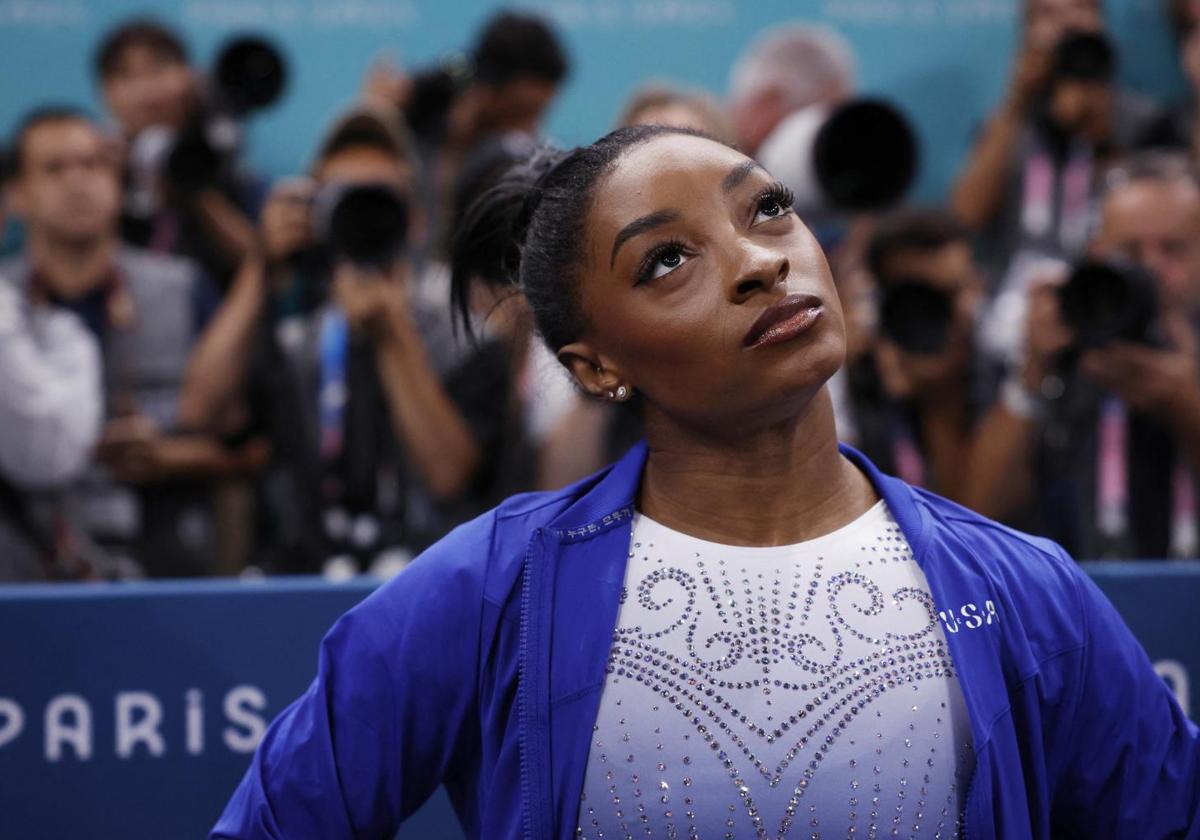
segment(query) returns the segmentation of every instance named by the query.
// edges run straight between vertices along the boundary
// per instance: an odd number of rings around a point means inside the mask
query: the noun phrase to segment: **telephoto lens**
[[[902,278],[884,285],[880,307],[880,325],[884,335],[909,353],[928,354],[940,352],[947,345],[953,308],[950,296],[916,278]]]
[[[333,260],[347,260],[357,265],[384,270],[405,252],[408,231],[409,211],[404,197],[391,185],[379,183],[332,185],[322,191],[316,199],[314,213],[317,237],[324,245]]]
[[[1085,349],[1100,346],[1116,339],[1121,339],[1146,344],[1154,344],[1154,326],[1158,316],[1157,286],[1153,274],[1131,262],[1086,260],[1075,266],[1067,280],[1058,291],[1063,322],[1074,332],[1077,349]]]

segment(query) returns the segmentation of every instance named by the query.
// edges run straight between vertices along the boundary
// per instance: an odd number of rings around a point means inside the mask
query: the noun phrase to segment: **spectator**
[[[1200,186],[1185,157],[1145,152],[1112,173],[1102,204],[1101,229],[1092,249],[1097,256],[1122,258],[1141,265],[1153,275],[1158,299],[1158,336],[1147,343],[1113,340],[1091,349],[1079,347],[1077,334],[1065,324],[1057,284],[1047,279],[1030,289],[1025,365],[1003,386],[1003,397],[981,421],[973,454],[968,502],[978,510],[1010,518],[1031,507],[1037,526],[1081,557],[1135,557],[1194,556],[1196,552],[1194,477],[1200,462],[1200,375],[1195,332],[1200,303],[1200,242],[1194,234],[1200,222]]]
[[[1168,0],[1167,9],[1172,32],[1179,52],[1180,67],[1187,83],[1187,97],[1165,111],[1149,128],[1139,145],[1149,148],[1173,148],[1187,151],[1194,161],[1200,162],[1200,126],[1196,121],[1197,105],[1200,100],[1200,25],[1200,4],[1192,0]]]
[[[53,425],[39,431],[62,441],[59,469],[53,457],[39,465],[61,484],[77,471],[80,452],[88,446],[91,411],[88,393],[97,387],[86,372],[86,354],[65,313],[78,317],[98,343],[103,357],[105,426],[92,464],[70,485],[63,509],[80,530],[116,558],[131,561],[149,574],[202,574],[212,569],[212,518],[206,477],[234,470],[238,461],[209,437],[177,435],[176,409],[183,372],[194,340],[215,305],[215,295],[191,262],[124,248],[118,239],[119,177],[100,130],[79,112],[68,109],[47,109],[28,116],[14,139],[12,196],[15,213],[26,223],[27,241],[22,253],[0,265],[6,289],[22,302],[23,322],[49,324],[36,338],[42,349],[25,348],[27,358],[48,377],[58,368],[67,379],[26,387],[27,404],[8,408],[31,417],[54,410],[54,388],[72,383],[79,388],[79,425],[71,433],[55,434]],[[31,470],[24,478],[10,468],[7,473],[26,485],[41,481]],[[23,372],[26,378],[40,375],[32,366]],[[44,457],[31,450],[30,465]]]
[[[410,76],[383,61],[372,68],[364,87],[366,101],[400,111],[417,139],[424,179],[421,191],[428,203],[426,209],[434,223],[430,241],[448,243],[444,216],[449,213],[462,165],[472,151],[487,138],[513,132],[537,135],[541,130],[543,119],[569,72],[569,61],[557,35],[541,17],[521,12],[501,11],[490,18],[479,32],[466,61],[447,61],[442,66]]]
[[[435,311],[410,292],[414,269],[409,253],[392,254],[374,269],[333,254],[316,215],[352,187],[382,187],[412,208],[419,173],[411,140],[378,112],[361,108],[339,119],[321,144],[310,179],[291,179],[276,186],[263,211],[262,253],[247,260],[213,329],[196,354],[188,379],[195,387],[185,415],[198,427],[267,437],[273,456],[262,493],[271,531],[264,534],[264,564],[277,571],[390,569],[458,523],[485,458],[486,429],[500,418],[494,404],[474,399],[477,383],[468,372],[454,369],[455,359],[439,353],[450,333],[446,300]]]
[[[1005,295],[1022,297],[1025,284],[1047,258],[1071,261],[1085,248],[1095,195],[1095,173],[1133,145],[1154,116],[1151,105],[1115,88],[1116,53],[1103,34],[1103,15],[1099,0],[1026,0],[1022,35],[1007,91],[984,127],[952,191],[951,206],[968,227],[979,234],[980,257],[998,306],[987,317],[985,348],[992,356],[1007,357],[1020,342],[1020,317]]]
[[[54,539],[51,495],[77,478],[85,469],[99,434],[103,410],[99,351],[94,337],[72,313],[59,309],[31,306],[13,285],[0,282],[0,582],[33,580],[45,577],[80,577],[93,571],[83,566],[81,557],[68,555],[62,542]],[[46,495],[35,502],[35,494]]]
[[[120,145],[125,154],[125,193],[121,228],[123,238],[135,246],[190,258],[201,264],[209,275],[224,289],[254,237],[253,221],[262,192],[259,182],[235,162],[233,166],[182,174],[171,164],[170,149],[182,136],[202,130],[207,93],[200,75],[190,66],[186,49],[179,35],[153,20],[135,19],[120,25],[103,38],[94,56],[94,70],[107,108],[118,129]]]
[[[846,99],[855,88],[855,65],[853,55],[844,38],[832,29],[807,24],[790,24],[770,29],[761,35],[741,53],[731,72],[727,105],[740,149],[756,157],[763,144],[788,115],[813,105],[834,105]]]
[[[733,142],[733,132],[728,120],[715,99],[703,91],[691,91],[660,83],[651,83],[639,87],[627,101],[617,122],[617,127],[625,127],[633,125],[663,125],[696,129],[724,143]]]
[[[974,265],[968,231],[945,211],[921,208],[898,211],[881,219],[868,244],[865,263],[880,295],[880,322],[873,353],[862,358],[849,372],[849,386],[858,444],[872,457],[912,483],[925,486],[951,498],[962,498],[967,454],[979,402],[980,377],[974,347],[974,334],[983,288],[980,270]]]

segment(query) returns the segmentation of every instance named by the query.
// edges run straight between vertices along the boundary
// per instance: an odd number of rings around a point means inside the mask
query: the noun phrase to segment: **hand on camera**
[[[401,261],[396,261],[390,269],[361,266],[348,261],[340,261],[335,268],[332,288],[334,301],[344,314],[351,329],[377,337],[384,335],[396,323],[395,319],[407,316],[406,265]]]
[[[262,211],[260,226],[260,239],[263,255],[269,263],[279,263],[312,243],[311,204],[316,191],[316,185],[311,179],[298,177],[283,180],[273,188]]]
[[[1083,373],[1098,384],[1114,393],[1133,411],[1154,414],[1167,423],[1185,414],[1187,406],[1200,402],[1200,363],[1197,359],[1197,342],[1191,327],[1184,316],[1173,314],[1164,317],[1164,327],[1168,340],[1168,348],[1157,348],[1125,341],[1114,341],[1083,354],[1079,363]]]
[[[1033,280],[1028,291],[1026,321],[1025,360],[1022,381],[1026,389],[1035,394],[1041,394],[1043,380],[1052,372],[1059,355],[1073,343],[1075,337],[1062,319],[1058,289],[1066,279],[1059,275],[1044,275]]]
[[[169,440],[151,419],[143,415],[137,414],[113,419],[106,424],[96,449],[96,459],[110,470],[115,478],[126,483],[137,484],[151,483],[162,478],[167,472]]]
[[[375,60],[364,80],[361,92],[361,99],[369,105],[402,111],[407,107],[412,95],[413,86],[411,77],[390,57],[382,57]]]

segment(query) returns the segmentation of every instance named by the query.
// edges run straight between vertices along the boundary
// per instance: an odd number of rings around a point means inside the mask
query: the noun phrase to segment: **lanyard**
[[[319,378],[318,403],[319,425],[319,452],[323,460],[331,461],[340,456],[344,445],[345,413],[349,395],[347,381],[347,363],[349,343],[349,330],[344,314],[335,308],[326,308],[321,320],[319,343]]]
[[[1128,473],[1128,415],[1122,403],[1114,397],[1107,397],[1102,404],[1099,421],[1097,455],[1097,508],[1099,530],[1107,537],[1118,538],[1127,534],[1129,494]],[[1190,472],[1185,461],[1177,460],[1172,472],[1171,488],[1170,555],[1177,557],[1194,557],[1198,548],[1195,493]]]

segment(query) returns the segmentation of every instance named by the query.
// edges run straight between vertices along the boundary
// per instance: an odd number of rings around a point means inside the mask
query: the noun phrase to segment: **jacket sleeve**
[[[444,540],[339,620],[322,642],[317,676],[306,692],[279,715],[266,732],[245,775],[210,836],[210,840],[393,838],[401,822],[424,802],[450,772],[477,729],[475,703],[482,581],[486,544],[476,545],[469,535],[476,522]],[[478,569],[456,557],[472,556]]]
[[[1063,661],[1078,672],[1063,675],[1076,685],[1065,708],[1056,716],[1064,725],[1060,738],[1062,762],[1053,805],[1054,827],[1069,836],[1147,840],[1166,838],[1200,838],[1200,731],[1186,716],[1119,614],[1091,579],[1072,562],[1080,603],[1085,642],[1078,655]]]

